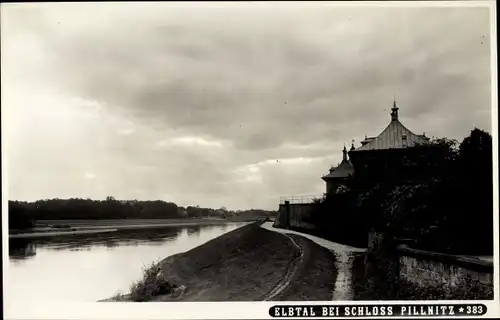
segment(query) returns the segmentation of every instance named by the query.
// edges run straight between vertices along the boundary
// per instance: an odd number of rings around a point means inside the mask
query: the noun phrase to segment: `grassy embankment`
[[[111,301],[260,301],[281,282],[292,261],[299,256],[301,251],[304,253],[302,259],[294,273],[288,286],[272,300],[327,300],[331,299],[336,273],[334,266],[334,256],[327,250],[304,238],[294,236],[294,240],[301,247],[300,251],[286,236],[261,228],[257,222],[240,228],[223,235],[187,252],[175,255],[153,264],[144,271],[143,278],[132,285],[128,295],[114,297]]]
[[[290,235],[303,250],[304,254],[303,263],[299,265],[295,276],[288,287],[279,295],[273,300],[282,301],[295,301],[318,300],[331,300],[335,282],[337,275],[337,271],[334,266],[335,260],[335,256],[328,250],[322,247],[310,240],[300,236],[294,235]]]

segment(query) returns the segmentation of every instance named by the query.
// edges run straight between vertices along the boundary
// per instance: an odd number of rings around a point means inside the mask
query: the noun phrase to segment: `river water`
[[[124,230],[109,233],[65,236],[57,236],[50,238],[28,239],[10,239],[9,244],[9,254],[8,269],[5,276],[4,303],[12,310],[19,308],[28,308],[32,305],[47,302],[92,302],[112,296],[118,293],[127,293],[130,285],[141,277],[144,266],[171,255],[187,251],[210,240],[244,225],[246,223],[230,223],[221,225],[201,226],[166,227],[156,229]]]

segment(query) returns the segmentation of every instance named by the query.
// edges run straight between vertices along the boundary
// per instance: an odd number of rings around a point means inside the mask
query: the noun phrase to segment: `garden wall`
[[[465,285],[469,281],[473,281],[485,286],[493,288],[493,262],[471,257],[464,257],[414,249],[404,246],[400,246],[396,249],[399,259],[399,275],[402,279],[421,286],[436,285],[445,284],[455,288]]]
[[[277,217],[273,226],[279,228],[296,228],[300,229],[311,230],[315,229],[315,227],[310,221],[314,205],[313,203],[303,203],[291,204],[286,202],[279,205],[279,212]]]

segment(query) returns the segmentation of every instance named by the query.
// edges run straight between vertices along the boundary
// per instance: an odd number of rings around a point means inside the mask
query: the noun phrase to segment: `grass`
[[[144,268],[142,278],[138,281],[132,284],[130,288],[130,300],[138,302],[147,301],[151,300],[155,296],[172,293],[177,286],[168,282],[163,276],[161,267],[159,262],[154,262]],[[114,298],[123,299],[123,295],[118,295]]]
[[[281,279],[285,275],[288,265],[299,253],[297,249],[287,237],[260,227],[258,223],[254,223],[225,234],[187,252],[169,257],[161,262],[163,272],[172,283],[185,286],[185,290],[180,300],[185,301],[254,301],[259,300],[269,292]],[[171,297],[165,295],[161,301],[172,301]]]
[[[482,284],[478,280],[467,277],[459,288],[452,287],[444,282],[440,284],[426,286],[422,286],[391,275],[391,263],[387,261],[378,261],[369,265],[370,272],[365,269],[364,256],[361,255],[355,258],[353,269],[353,282],[354,300],[488,300],[493,299],[493,288]]]
[[[292,279],[290,285],[274,300],[283,301],[326,301],[332,299],[337,274],[337,270],[334,266],[335,258],[331,251],[318,245],[309,239],[295,235],[290,235],[304,251],[303,263],[298,268],[296,273]]]
[[[286,236],[260,227],[260,221],[229,232],[189,251],[171,256],[159,262],[155,262],[144,268],[142,278],[131,286],[129,295],[119,295],[107,300],[118,301],[260,301],[283,279],[291,262],[301,253]],[[296,242],[305,250],[304,263],[297,270],[288,288],[274,300],[331,300],[336,271],[333,266],[334,256],[327,250],[307,239],[296,237]]]

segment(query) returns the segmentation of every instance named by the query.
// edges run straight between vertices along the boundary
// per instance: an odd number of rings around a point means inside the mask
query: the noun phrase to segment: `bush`
[[[122,294],[122,293],[118,292],[120,293],[118,293],[110,299],[113,301],[116,302],[128,302],[127,296]]]
[[[389,153],[377,155],[378,162],[369,171],[357,170],[350,183],[358,194],[358,200],[353,210],[340,206],[341,199],[337,199],[336,209],[323,213],[331,216],[339,212],[344,212],[345,217],[332,217],[331,225],[340,226],[358,213],[362,215],[353,221],[365,221],[377,231],[395,237],[410,238],[414,240],[415,248],[452,254],[493,255],[493,218],[492,139],[490,134],[475,128],[457,147],[458,142],[444,138],[431,141],[403,154]],[[384,169],[384,165],[390,167],[389,173],[379,174],[378,170]],[[336,232],[349,229],[348,224]],[[364,160],[370,165],[372,161]]]
[[[333,241],[354,246],[363,247],[366,245],[367,225],[367,220],[361,211],[356,209],[357,201],[357,194],[351,190],[344,193],[333,194],[326,197],[314,200],[314,206],[312,210],[310,218],[307,222],[314,224],[317,228],[317,235]]]
[[[138,302],[148,301],[155,296],[164,294],[168,294],[172,293],[177,286],[168,282],[163,276],[161,267],[159,262],[153,262],[151,265],[144,268],[143,273],[142,279],[132,284],[130,290],[130,300]]]

